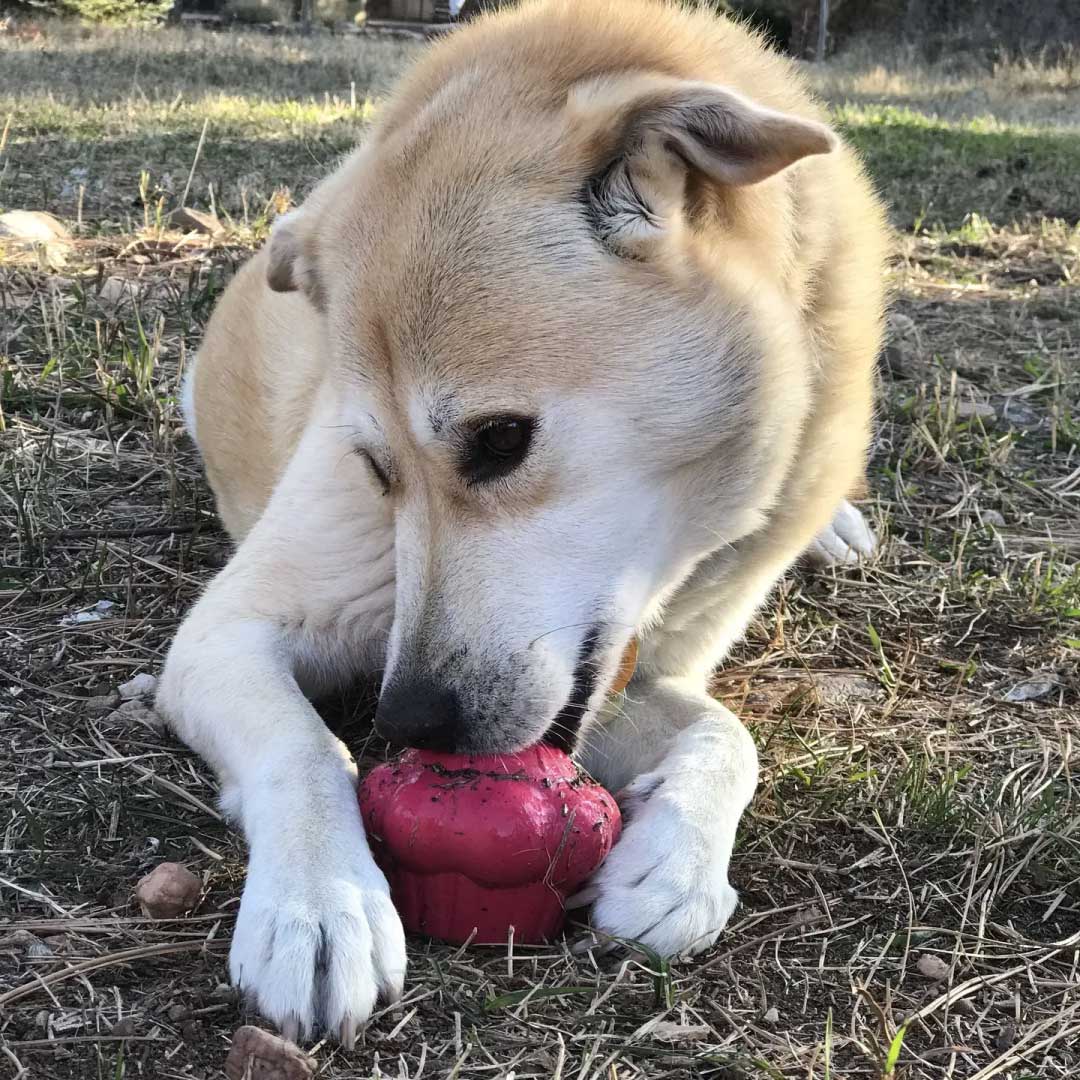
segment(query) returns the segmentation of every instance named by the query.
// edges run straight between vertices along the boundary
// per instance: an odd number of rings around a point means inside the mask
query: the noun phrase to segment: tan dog
[[[872,543],[861,517],[843,501],[859,479],[870,432],[872,367],[879,345],[885,236],[881,212],[853,155],[829,130],[790,65],[733,22],[647,0],[544,0],[481,21],[435,45],[403,83],[363,146],[313,192],[231,284],[212,319],[194,376],[190,418],[236,554],[183,623],[165,667],[158,703],[179,734],[220,772],[224,802],[246,831],[251,863],[232,945],[231,974],[288,1033],[329,1026],[348,1042],[380,997],[399,994],[406,964],[402,929],[366,845],[354,798],[355,767],[307,698],[364,671],[384,673],[376,727],[395,742],[476,751],[511,750],[544,737],[573,746],[590,771],[623,796],[629,819],[622,838],[587,894],[596,928],[673,954],[710,945],[736,905],[726,876],[737,823],[756,786],[756,747],[736,718],[706,694],[706,679],[778,578],[823,529],[824,555],[841,558]],[[640,668],[623,695],[606,694],[631,635],[641,636]]]

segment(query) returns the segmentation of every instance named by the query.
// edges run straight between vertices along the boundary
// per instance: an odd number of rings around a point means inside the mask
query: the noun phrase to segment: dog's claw
[[[591,934],[579,940],[572,945],[570,950],[573,955],[578,956],[591,952],[595,958],[603,958],[615,952],[621,948],[621,944],[614,940],[604,940],[595,934]]]
[[[599,890],[597,886],[591,884],[586,886],[564,902],[564,906],[567,910],[571,910],[591,905],[599,894]]]
[[[357,1029],[357,1023],[354,1017],[347,1015],[341,1023],[339,1035],[341,1045],[347,1050],[351,1050],[355,1048]]]
[[[283,1038],[287,1041],[297,1043],[299,1038],[300,1023],[299,1018],[296,1014],[290,1014],[284,1021],[281,1029]]]

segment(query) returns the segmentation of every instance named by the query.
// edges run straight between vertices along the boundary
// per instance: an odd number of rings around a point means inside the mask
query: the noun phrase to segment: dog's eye
[[[491,419],[485,422],[476,429],[467,446],[463,464],[463,471],[469,483],[480,483],[506,475],[523,461],[528,451],[536,421],[527,417],[508,416]]]
[[[364,458],[375,478],[381,487],[383,496],[389,494],[391,485],[389,476],[384,468],[375,458],[370,452],[361,449],[356,452]]]

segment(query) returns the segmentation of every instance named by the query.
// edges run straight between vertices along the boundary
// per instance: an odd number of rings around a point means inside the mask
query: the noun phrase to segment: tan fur
[[[411,274],[399,257],[423,245],[423,223],[410,212],[420,193],[446,178],[475,172],[472,159],[484,155],[490,171],[536,168],[525,184],[553,193],[579,171],[567,158],[581,148],[556,144],[549,120],[576,82],[609,73],[644,72],[719,83],[772,108],[817,121],[823,117],[788,61],[763,50],[755,36],[739,24],[682,8],[632,0],[563,0],[492,17],[432,49],[385,108],[364,152],[343,168],[374,173],[351,184],[330,181],[342,193],[316,227],[332,291],[362,295],[369,306],[406,307],[423,299],[410,296]],[[817,400],[803,433],[799,470],[787,484],[799,497],[778,499],[793,533],[785,530],[785,545],[808,542],[841,497],[857,487],[867,442],[871,405],[871,368],[880,344],[885,234],[882,213],[854,156],[844,148],[752,188],[708,193],[692,243],[695,272],[723,271],[734,250],[753,292],[752,273],[780,287],[777,302],[803,310],[807,331],[819,347],[805,358],[816,366]],[[195,387],[201,446],[222,515],[232,534],[240,538],[257,518],[304,425],[313,391],[328,361],[316,310],[297,296],[272,293],[266,283],[267,253],[263,251],[238,277],[217,309],[202,346]],[[385,238],[361,272],[354,250],[373,250],[358,234],[374,222]],[[490,354],[471,353],[469,364],[508,363],[513,341]],[[538,293],[523,280],[522,305],[552,303]],[[404,137],[418,114],[426,109],[431,113],[418,137]],[[505,331],[507,323],[491,321],[469,337]],[[797,438],[797,422],[779,437]],[[597,320],[607,329],[610,313]]]
[[[401,992],[406,950],[384,878],[366,853],[352,788],[356,771],[304,695],[368,671],[384,673],[376,725],[389,739],[476,752],[507,752],[543,737],[577,739],[577,755],[631,810],[622,837],[586,894],[598,929],[669,954],[708,947],[736,906],[726,875],[737,823],[756,786],[756,747],[736,718],[706,693],[707,678],[784,570],[813,542],[826,560],[870,549],[873,537],[845,498],[860,485],[870,432],[872,371],[881,336],[886,231],[881,210],[853,152],[832,133],[792,67],[739,24],[661,0],[531,0],[444,38],[410,72],[361,147],[275,228],[269,243],[226,289],[208,328],[193,377],[196,432],[221,515],[239,550],[181,626],[162,675],[157,704],[179,734],[213,764],[252,850],[230,961],[233,975],[286,1030],[337,1027],[347,1042],[380,996]],[[478,482],[467,464],[485,422],[515,416],[534,425],[528,454],[496,482]],[[612,696],[625,647],[639,636],[639,665],[626,689]]]

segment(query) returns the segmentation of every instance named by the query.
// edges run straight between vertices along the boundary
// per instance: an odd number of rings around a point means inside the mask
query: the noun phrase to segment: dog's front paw
[[[727,879],[730,842],[722,838],[727,829],[715,830],[704,811],[709,799],[678,778],[655,772],[641,775],[619,795],[626,821],[622,836],[592,882],[581,895],[581,901],[593,903],[592,924],[601,934],[642,943],[663,956],[700,952],[713,944],[736,908],[737,896]]]
[[[385,879],[372,860],[361,835],[358,849],[351,852],[307,852],[300,866],[288,859],[282,849],[261,854],[253,852],[232,942],[230,965],[232,978],[260,1012],[279,1026],[287,1039],[324,1030],[337,1035],[346,1046],[352,1046],[357,1028],[367,1020],[379,999],[394,1001],[401,995],[406,964],[404,934]]]

